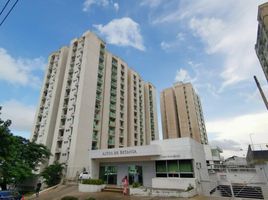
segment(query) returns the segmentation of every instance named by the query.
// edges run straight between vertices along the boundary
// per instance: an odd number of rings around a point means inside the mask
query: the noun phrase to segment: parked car
[[[86,172],[81,172],[79,176],[79,179],[82,180],[87,179],[91,179],[91,176],[88,172],[84,171]]]
[[[7,190],[3,191],[0,191],[0,200],[20,200],[22,199],[22,195],[18,192],[13,190]]]

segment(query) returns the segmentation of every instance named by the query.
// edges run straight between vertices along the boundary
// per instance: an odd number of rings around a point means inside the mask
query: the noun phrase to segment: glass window
[[[156,161],[156,172],[166,172],[166,161]]]
[[[180,160],[179,163],[179,171],[182,172],[193,172],[193,170],[192,161],[190,160]]]
[[[193,169],[192,160],[164,160],[160,161],[156,161],[156,177],[173,177],[190,178],[194,177]]]
[[[168,172],[171,173],[178,172],[179,171],[178,164],[177,160],[168,160],[167,162]]]

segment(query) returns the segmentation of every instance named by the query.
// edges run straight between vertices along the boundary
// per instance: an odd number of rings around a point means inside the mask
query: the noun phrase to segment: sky
[[[247,146],[251,141],[255,144],[268,143],[268,114],[253,79],[253,75],[257,76],[268,97],[268,86],[254,50],[257,30],[257,13],[258,5],[265,2],[261,0],[150,0],[61,0],[36,0],[34,1],[20,1],[0,28],[0,104],[3,108],[1,118],[12,120],[11,130],[14,134],[29,138],[30,136],[37,104],[49,54],[65,45],[69,45],[71,40],[76,37],[80,37],[85,31],[89,30],[94,32],[106,41],[109,50],[123,59],[147,81],[153,82],[159,94],[164,88],[171,87],[177,81],[191,82],[199,95],[201,99],[210,144],[219,146],[224,150],[223,155],[227,157],[233,155],[246,156]],[[3,0],[0,4],[1,9],[7,1]],[[159,127],[161,135],[161,122],[159,113]],[[9,6],[16,1],[11,0]],[[160,102],[158,98],[158,111]],[[5,12],[0,17],[3,19]]]

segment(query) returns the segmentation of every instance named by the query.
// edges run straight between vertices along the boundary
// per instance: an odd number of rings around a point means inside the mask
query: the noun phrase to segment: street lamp
[[[252,150],[254,150],[253,141],[251,135],[255,134],[254,133],[250,133],[249,135],[251,142]]]

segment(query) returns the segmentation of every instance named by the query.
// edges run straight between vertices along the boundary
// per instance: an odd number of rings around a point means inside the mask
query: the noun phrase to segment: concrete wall
[[[194,187],[195,189],[197,186],[197,182],[196,178],[153,178],[152,181],[152,187],[154,188],[169,189],[186,190],[189,186],[190,185]]]

